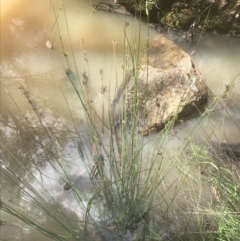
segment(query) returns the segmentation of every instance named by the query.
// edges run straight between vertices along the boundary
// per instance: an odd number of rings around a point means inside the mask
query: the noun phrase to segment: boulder
[[[141,61],[141,66],[139,71],[138,80],[127,95],[127,107],[129,120],[133,112],[135,116],[137,114],[132,110],[137,108],[139,133],[146,135],[152,134],[164,128],[167,122],[173,118],[177,117],[181,118],[190,116],[198,107],[207,103],[208,89],[203,78],[196,68],[189,55],[171,41],[161,35],[158,35],[149,43],[148,56]]]

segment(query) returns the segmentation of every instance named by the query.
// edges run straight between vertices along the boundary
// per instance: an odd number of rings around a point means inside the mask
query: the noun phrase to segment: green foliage
[[[216,1],[198,0],[186,1],[188,0],[179,1],[175,0],[167,1],[158,0],[154,1],[121,0],[120,2],[133,12],[138,11],[145,11],[145,14],[149,16],[149,19],[153,22],[157,24],[161,23],[164,27],[170,27],[183,30],[188,30],[194,23],[195,27],[194,31],[201,31],[204,27],[204,31],[217,32],[221,34],[231,33],[229,34],[240,35],[238,4],[237,0],[233,1]]]

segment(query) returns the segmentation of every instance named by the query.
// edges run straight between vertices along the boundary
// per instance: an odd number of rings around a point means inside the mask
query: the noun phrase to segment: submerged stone
[[[66,182],[63,187],[64,190],[67,191],[71,189],[73,185],[73,183],[67,182]]]
[[[0,225],[6,225],[6,221],[4,220],[0,220]]]
[[[226,143],[216,142],[212,142],[212,146],[217,150],[224,152],[227,156],[232,157],[235,159],[240,159],[240,143]]]

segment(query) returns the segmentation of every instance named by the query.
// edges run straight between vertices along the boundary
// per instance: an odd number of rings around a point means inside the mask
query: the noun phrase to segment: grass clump
[[[191,131],[176,149],[169,150],[176,117],[171,120],[160,133],[149,139],[135,133],[138,125],[138,110],[139,96],[137,90],[133,87],[131,111],[125,108],[127,99],[125,91],[116,91],[114,102],[109,104],[108,108],[101,106],[102,113],[99,112],[91,95],[91,80],[88,68],[81,74],[75,57],[73,47],[70,54],[64,54],[67,64],[66,73],[77,95],[84,114],[87,125],[86,136],[78,136],[78,151],[88,174],[92,189],[91,194],[85,194],[71,179],[66,159],[62,151],[60,142],[48,127],[46,132],[55,149],[57,167],[54,171],[58,172],[61,180],[68,183],[67,189],[71,189],[75,200],[74,205],[78,208],[73,208],[70,202],[65,209],[61,204],[47,188],[23,165],[21,160],[14,156],[7,146],[2,146],[20,167],[40,186],[41,194],[30,185],[20,179],[8,168],[2,164],[2,178],[6,183],[10,183],[11,189],[2,188],[3,192],[17,202],[13,203],[2,197],[0,205],[3,212],[13,216],[18,220],[52,240],[199,240],[239,240],[239,179],[237,166],[232,162],[234,158],[223,155],[218,155],[213,148],[208,145],[214,132],[208,135],[203,144],[199,145],[195,144],[194,135],[204,129],[202,125],[226,94],[214,98],[212,102],[204,112],[200,112],[199,118]],[[124,76],[129,76],[135,87],[138,80],[139,62],[140,56],[139,43],[135,43],[135,48],[130,48],[128,37],[126,34],[125,61],[123,68]],[[34,107],[33,109],[41,121],[37,106],[31,99],[31,95],[26,97]],[[122,109],[117,117],[115,110],[119,105]],[[84,61],[88,67],[88,60],[86,55],[83,51]],[[56,16],[56,25],[60,36],[60,28]],[[108,114],[108,121],[104,122],[104,112]],[[30,207],[33,213],[26,212],[25,207]],[[60,7],[65,17],[64,4]],[[104,97],[104,86],[99,93]],[[48,218],[48,226],[44,217]],[[70,61],[74,63],[71,67]]]

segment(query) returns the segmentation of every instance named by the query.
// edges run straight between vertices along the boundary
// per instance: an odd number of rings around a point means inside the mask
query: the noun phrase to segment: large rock
[[[207,102],[208,91],[204,81],[204,79],[196,69],[189,55],[171,41],[160,35],[159,35],[149,44],[148,58],[142,60],[142,63],[138,78],[137,85],[133,86],[128,95],[127,104],[128,102],[129,119],[136,105],[136,95],[132,94],[137,90],[137,104],[140,132],[144,135],[152,134],[164,128],[167,122],[176,116],[180,117],[192,115],[193,112],[200,104],[201,106]]]

